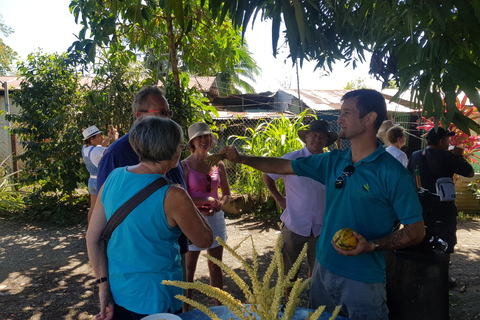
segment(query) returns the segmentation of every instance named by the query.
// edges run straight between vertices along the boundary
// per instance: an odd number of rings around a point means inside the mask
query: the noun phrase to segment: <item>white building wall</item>
[[[6,114],[5,105],[5,99],[4,95],[0,95],[0,110],[4,111],[0,116],[0,163],[4,161],[4,160],[8,158],[8,162],[11,169],[12,169],[12,160],[11,153],[12,155],[11,137],[7,129],[9,126],[9,122],[5,118],[5,112]],[[10,94],[10,98],[9,107],[10,113],[17,114],[19,113],[19,107],[12,104],[11,96]],[[18,141],[17,140],[17,153],[22,151]]]

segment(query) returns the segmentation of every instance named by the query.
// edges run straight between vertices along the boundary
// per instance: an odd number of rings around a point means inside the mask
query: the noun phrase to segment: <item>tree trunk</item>
[[[169,49],[170,61],[172,68],[172,72],[174,80],[174,85],[176,89],[181,89],[180,76],[179,77],[180,72],[178,66],[178,62],[176,42],[173,25],[173,18],[170,14],[166,14],[167,28],[168,45]],[[167,77],[168,80],[168,74]]]

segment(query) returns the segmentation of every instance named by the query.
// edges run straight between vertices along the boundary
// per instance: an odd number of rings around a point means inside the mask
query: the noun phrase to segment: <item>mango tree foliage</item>
[[[25,185],[32,185],[35,191],[29,200],[40,201],[47,194],[53,199],[59,199],[65,196],[71,196],[77,187],[77,183],[86,179],[85,165],[80,162],[81,156],[81,126],[78,122],[78,115],[82,107],[82,91],[80,85],[80,76],[68,63],[67,55],[47,54],[37,52],[29,55],[27,61],[20,64],[19,69],[20,75],[24,78],[21,83],[21,89],[15,91],[12,95],[13,104],[21,107],[18,115],[10,114],[6,116],[7,120],[12,122],[10,132],[18,137],[24,150],[17,158],[23,163],[23,169],[20,176],[20,184]]]
[[[16,51],[15,51],[10,47],[4,43],[3,39],[0,36],[0,76],[7,75],[11,73],[15,70],[14,66],[14,62],[18,59],[18,55]],[[1,13],[0,15],[0,34],[3,34],[3,36],[7,37],[15,31],[12,28],[6,25],[3,20]]]
[[[132,111],[131,107],[132,103],[132,97],[140,90],[145,79],[149,79],[151,71],[147,69],[139,62],[131,62],[125,65],[119,61],[125,54],[121,52],[117,52],[110,55],[110,58],[115,57],[115,59],[109,59],[101,52],[97,58],[100,62],[96,68],[96,76],[85,84],[85,107],[79,117],[85,127],[95,124],[101,130],[106,130],[109,125],[114,125],[121,136],[128,132],[133,122]]]
[[[147,1],[135,0],[113,1],[81,0],[71,0],[70,9],[74,15],[77,22],[82,24],[83,28],[79,34],[79,40],[74,43],[72,48],[86,53],[90,61],[94,61],[97,47],[107,47],[111,50],[118,50],[130,53],[131,59],[135,59],[135,53],[139,52],[154,60],[169,60],[175,88],[181,88],[181,71],[187,71],[191,74],[206,75],[215,75],[226,70],[231,70],[242,62],[242,57],[249,54],[242,41],[239,31],[233,28],[230,22],[225,20],[218,24],[212,19],[210,11],[203,4],[200,0],[168,1]],[[256,65],[252,64],[253,70],[257,69]],[[159,70],[164,72],[169,70]]]
[[[282,0],[278,1],[266,0],[208,0],[209,6],[220,22],[226,17],[230,17],[236,26],[244,27],[258,16],[272,20],[272,49],[275,56],[278,41],[280,37],[280,23],[283,19],[286,29],[285,38],[289,45],[292,62],[305,59],[312,59],[318,62],[317,67],[331,69],[334,62],[341,61],[355,65],[358,61],[364,62],[364,52],[372,52],[370,64],[372,73],[386,84],[392,79],[396,80],[400,93],[412,89],[411,101],[414,106],[422,107],[427,116],[433,116],[447,126],[452,122],[463,131],[468,133],[470,128],[480,134],[480,125],[461,114],[454,104],[458,93],[463,91],[478,109],[480,105],[480,96],[478,92],[480,85],[480,2],[476,0],[409,0],[393,1],[375,0],[343,1],[323,0]]]

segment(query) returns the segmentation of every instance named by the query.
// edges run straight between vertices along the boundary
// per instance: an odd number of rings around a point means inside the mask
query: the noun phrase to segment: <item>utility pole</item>
[[[299,78],[298,61],[298,57],[297,60],[295,64],[296,64],[296,68],[297,82],[297,89],[299,104],[300,102],[300,83]]]

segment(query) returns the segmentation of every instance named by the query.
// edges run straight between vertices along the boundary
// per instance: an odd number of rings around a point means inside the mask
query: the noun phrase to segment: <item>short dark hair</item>
[[[140,161],[144,161],[157,162],[165,160],[171,160],[178,150],[178,146],[183,140],[183,131],[177,123],[170,119],[148,116],[147,117],[143,117],[135,121],[129,135],[129,141],[133,149],[138,156]]]
[[[369,89],[360,89],[358,90],[350,91],[343,96],[341,100],[342,101],[352,98],[357,98],[356,106],[359,110],[360,119],[362,118],[371,112],[375,112],[377,114],[377,118],[375,122],[375,128],[377,132],[383,122],[387,118],[387,114],[386,105],[385,99],[382,94],[375,90]]]
[[[405,136],[405,132],[404,134],[405,129],[403,127],[399,126],[394,126],[387,131],[387,138],[390,143],[393,144],[397,142],[399,138],[401,138]]]
[[[136,94],[134,99],[132,103],[132,112],[134,117],[134,119],[136,114],[139,110],[141,106],[145,103],[148,96],[152,95],[156,95],[161,97],[165,97],[163,93],[159,87],[154,85],[150,85],[152,86],[146,86],[144,87]]]
[[[91,144],[92,144],[92,140],[99,134],[101,133],[98,133],[94,135],[84,140],[83,139],[83,143],[87,146]]]

